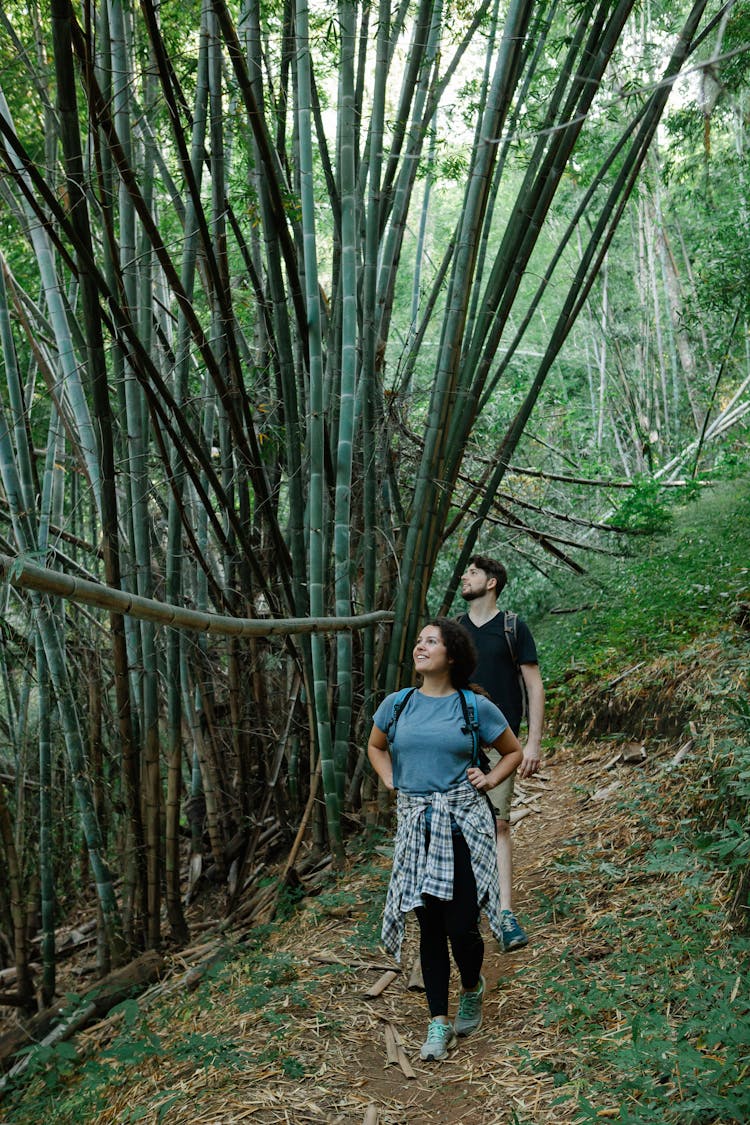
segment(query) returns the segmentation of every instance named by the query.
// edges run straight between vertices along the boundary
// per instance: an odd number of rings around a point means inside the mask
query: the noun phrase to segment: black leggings
[[[425,894],[425,906],[414,909],[420,928],[420,959],[427,1000],[431,1016],[448,1015],[450,967],[449,942],[460,974],[463,989],[472,990],[478,985],[484,956],[484,943],[480,933],[476,883],[472,868],[469,848],[463,836],[453,835],[454,867],[453,899],[446,901]],[[429,849],[429,834],[426,843]]]

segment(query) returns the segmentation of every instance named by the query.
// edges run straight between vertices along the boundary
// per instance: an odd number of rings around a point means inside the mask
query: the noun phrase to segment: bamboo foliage
[[[563,304],[561,312],[535,376],[522,404],[507,430],[497,453],[495,467],[484,483],[485,494],[479,506],[478,514],[467,536],[455,567],[445,601],[449,600],[457,585],[459,575],[473,549],[481,522],[487,516],[492,498],[500,484],[554,361],[584,303],[594,281],[600,271],[625,206],[633,190],[667,100],[673,77],[678,73],[692,47],[705,4],[699,1],[690,10],[674,51],[665,68],[664,79],[657,87],[631,128],[626,129],[622,139],[629,142],[626,158],[616,178],[593,232],[589,238],[585,253]],[[518,331],[511,347],[511,353],[522,336]],[[507,354],[499,368],[508,362]]]
[[[181,875],[187,851],[197,872],[205,854],[222,877],[255,846],[270,786],[281,814],[299,811],[319,770],[325,803],[327,844],[343,860],[343,813],[361,798],[363,734],[378,694],[410,674],[408,655],[446,544],[462,546],[455,572],[491,519],[509,515],[497,490],[615,236],[663,113],[671,81],[707,30],[702,2],[689,11],[659,86],[610,126],[559,235],[551,220],[575,156],[599,129],[608,70],[630,24],[633,0],[610,3],[514,0],[461,13],[447,0],[372,6],[344,0],[327,13],[300,1],[275,12],[253,1],[202,0],[180,15],[173,6],[94,0],[80,13],[68,0],[52,0],[49,22],[4,13],[1,28],[16,55],[12,70],[33,93],[31,114],[8,84],[0,102],[0,210],[14,241],[6,250],[0,316],[5,371],[2,481],[15,541],[3,546],[3,569],[14,588],[13,617],[20,631],[38,628],[39,705],[46,711],[46,674],[57,709],[110,939],[136,946],[161,943],[162,887],[172,935],[186,939]],[[107,650],[91,666],[102,669],[101,709],[113,798],[120,850],[108,856],[92,793],[105,765],[87,761],[83,713],[66,655],[82,642],[81,616],[52,614],[48,596],[107,609]],[[267,752],[284,731],[308,748],[309,771],[284,786]],[[490,466],[477,470],[468,450],[494,408],[500,415]],[[48,781],[57,727],[40,724],[40,777]],[[49,75],[16,47],[35,34],[54,63]],[[504,387],[529,339],[535,342],[515,399]],[[649,307],[677,322],[675,285],[667,302],[653,290]],[[657,373],[661,413],[676,411],[664,367]],[[459,150],[466,167],[446,191],[442,167]],[[123,877],[121,903],[114,901],[107,859]],[[462,87],[466,70],[478,74],[471,102]],[[43,802],[44,856],[54,834]],[[34,446],[48,443],[42,483]],[[604,445],[604,393],[599,393],[599,449]],[[76,545],[65,559],[54,526]],[[571,246],[579,247],[575,269],[564,281]],[[47,932],[51,884],[42,879]],[[552,329],[540,338],[540,308]],[[187,811],[191,841],[180,831]]]

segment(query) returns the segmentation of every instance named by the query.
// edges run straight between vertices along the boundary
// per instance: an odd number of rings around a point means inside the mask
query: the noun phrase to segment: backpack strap
[[[391,744],[399,716],[407,702],[417,688],[413,686],[401,689],[396,694],[393,706],[393,712],[388,722],[385,733],[388,743]]]
[[[518,638],[518,615],[510,611],[504,611],[504,629],[506,641],[516,671],[520,671],[517,642]]]
[[[506,641],[517,676],[521,698],[522,710],[522,720],[528,718],[529,707],[528,700],[528,694],[518,657],[518,615],[510,611],[504,611],[504,629]]]
[[[479,764],[479,751],[480,745],[476,695],[470,689],[459,689],[459,696],[464,718],[463,734],[471,734],[473,743],[472,752],[472,766]]]
[[[480,755],[480,740],[476,696],[474,692],[468,689],[462,689],[458,692],[464,719],[463,734],[471,734],[473,743],[472,752],[472,765],[479,765]],[[385,732],[389,745],[392,743],[396,725],[399,717],[411,695],[415,692],[416,688],[412,686],[400,690],[396,695],[393,706],[393,711]]]

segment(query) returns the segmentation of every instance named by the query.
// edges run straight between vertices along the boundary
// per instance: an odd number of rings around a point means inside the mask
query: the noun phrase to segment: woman
[[[413,908],[419,923],[421,968],[431,1017],[420,1055],[425,1061],[444,1058],[460,1036],[478,1030],[482,1018],[484,945],[479,929],[479,907],[485,908],[494,934],[501,940],[494,818],[484,794],[516,769],[522,758],[521,746],[498,708],[482,694],[474,698],[479,739],[500,752],[500,762],[486,775],[476,763],[475,740],[465,718],[461,697],[476,663],[476,650],[467,632],[454,621],[439,617],[424,626],[412,652],[421,686],[407,697],[394,722],[394,705],[400,693],[389,695],[376,711],[368,745],[368,758],[387,789],[398,790],[398,820],[393,867],[383,922],[383,938],[386,948],[399,960],[406,913]],[[448,1018],[450,967],[449,942],[460,974],[462,991],[455,1025]]]

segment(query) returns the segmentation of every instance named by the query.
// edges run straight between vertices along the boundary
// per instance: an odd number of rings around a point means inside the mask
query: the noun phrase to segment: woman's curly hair
[[[476,667],[478,659],[477,650],[471,637],[465,628],[454,620],[444,617],[437,617],[424,623],[425,626],[434,626],[440,629],[441,635],[450,663],[450,677],[453,687],[457,689],[463,689],[470,687],[470,678]]]

